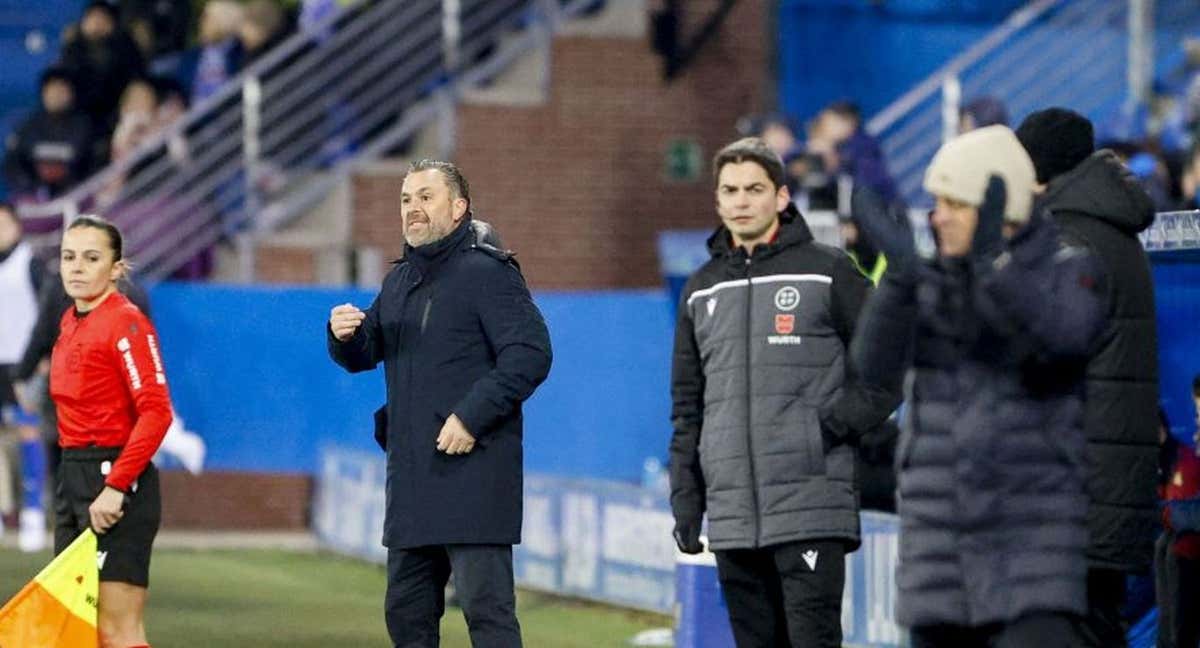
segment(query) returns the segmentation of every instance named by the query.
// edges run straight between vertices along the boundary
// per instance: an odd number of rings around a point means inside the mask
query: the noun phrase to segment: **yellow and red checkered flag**
[[[86,530],[64,551],[53,560],[31,581],[0,609],[0,648],[98,648],[97,618],[98,586],[97,539],[92,530]]]

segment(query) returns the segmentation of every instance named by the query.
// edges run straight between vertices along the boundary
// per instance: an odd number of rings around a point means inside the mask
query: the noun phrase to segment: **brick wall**
[[[160,473],[163,504],[162,526],[167,529],[192,530],[270,530],[291,531],[308,529],[313,487],[313,479],[307,475],[213,471],[194,476],[182,471],[165,470]]]
[[[255,265],[255,280],[262,283],[289,284],[297,284],[301,285],[317,283],[317,250],[310,247],[288,246],[261,244],[256,248]]]
[[[398,256],[403,246],[403,235],[400,216],[400,198],[403,169],[398,166],[389,170],[385,168],[355,173],[351,181],[351,194],[354,205],[353,212],[354,218],[351,237],[354,245],[379,247],[388,262]]]
[[[476,214],[496,225],[507,246],[517,251],[531,287],[545,289],[621,288],[661,285],[655,246],[656,234],[661,229],[709,227],[716,223],[707,163],[718,148],[733,139],[736,118],[762,109],[769,91],[771,42],[768,15],[770,2],[739,2],[722,27],[685,72],[668,85],[662,81],[662,60],[650,48],[649,38],[559,37],[553,44],[551,92],[546,105],[531,107],[468,105],[460,109],[457,160],[471,181]],[[374,176],[354,180],[355,241],[399,249],[398,181]],[[664,179],[665,157],[669,141],[692,138],[701,145],[704,168],[699,181],[681,184]],[[692,33],[717,0],[686,2],[685,32]]]

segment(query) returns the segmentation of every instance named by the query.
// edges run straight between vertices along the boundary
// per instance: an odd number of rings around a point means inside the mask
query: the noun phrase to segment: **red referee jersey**
[[[142,472],[159,446],[172,420],[171,406],[155,330],[145,315],[122,294],[114,293],[83,317],[77,317],[74,307],[68,309],[61,319],[61,332],[53,350],[50,378],[50,390],[57,409],[60,446],[65,448],[98,447],[124,447],[106,479],[107,485],[126,492]]]

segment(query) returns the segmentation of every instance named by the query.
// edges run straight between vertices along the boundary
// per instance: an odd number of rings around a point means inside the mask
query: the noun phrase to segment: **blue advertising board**
[[[514,571],[519,586],[627,607],[675,615],[677,621],[676,648],[733,648],[711,554],[688,558],[677,553],[671,535],[673,520],[662,492],[611,480],[575,479],[535,473],[525,476],[523,543],[514,548]],[[321,452],[313,526],[321,542],[329,549],[381,563],[387,558],[382,544],[385,468],[382,454],[329,446]],[[893,619],[898,523],[893,515],[868,512],[862,513],[862,547],[847,558],[842,623],[847,646],[893,647],[903,645],[904,634]]]

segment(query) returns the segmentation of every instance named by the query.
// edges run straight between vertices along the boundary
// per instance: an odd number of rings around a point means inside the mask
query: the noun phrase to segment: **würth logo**
[[[127,338],[121,337],[116,346],[121,353],[130,379],[131,387],[134,391],[139,390],[142,385],[142,381],[131,352],[131,345]]]
[[[794,331],[795,317],[793,314],[775,314],[775,329],[778,334],[783,335],[789,335]]]
[[[166,384],[166,379],[155,338],[153,335],[147,335],[146,337],[152,359],[156,373],[156,380],[158,384]]]

